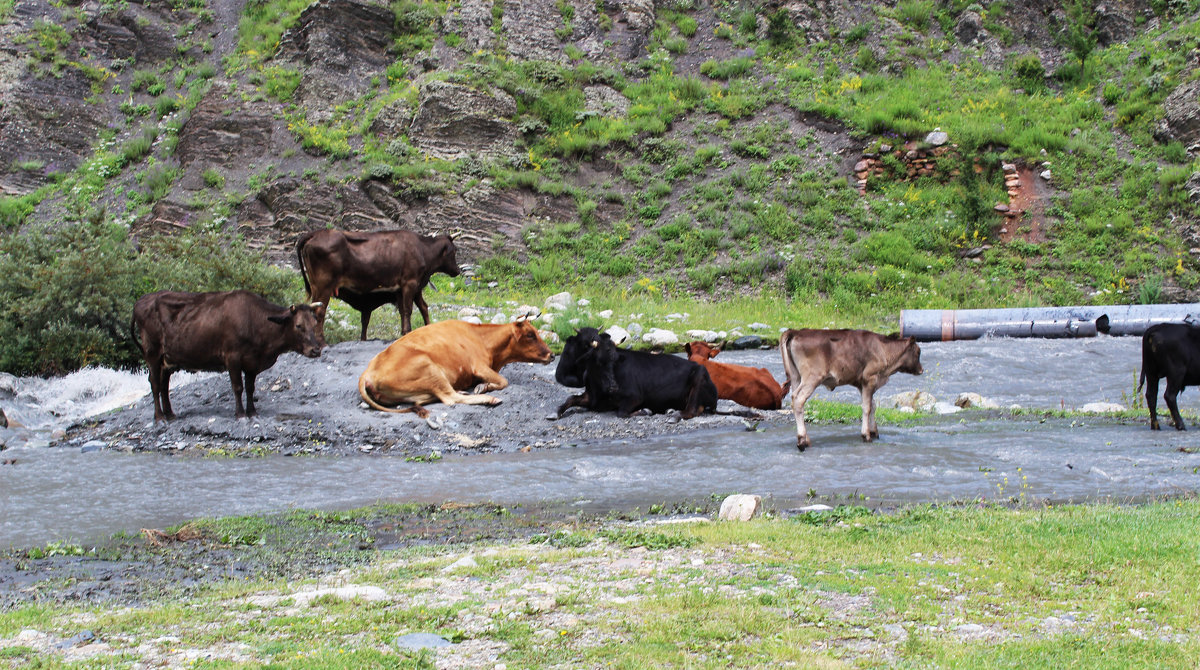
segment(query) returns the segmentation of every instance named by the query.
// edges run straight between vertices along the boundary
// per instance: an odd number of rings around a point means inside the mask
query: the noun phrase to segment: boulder
[[[1110,413],[1126,411],[1128,408],[1121,404],[1110,402],[1094,402],[1083,405],[1079,411],[1086,413]]]
[[[543,330],[538,330],[539,336],[548,344],[555,344],[561,341],[557,333],[553,331]]]
[[[641,336],[644,331],[643,327],[638,322],[632,322],[627,326],[627,330],[632,337],[637,338]]]
[[[928,133],[924,140],[924,142],[933,146],[941,146],[947,143],[949,140],[948,134],[939,130],[935,130],[935,131]]]
[[[661,346],[678,343],[678,337],[673,331],[656,328],[651,328],[651,330],[642,336],[642,340],[654,346]]]
[[[508,315],[502,312],[499,312],[493,315],[489,321],[489,323],[496,325],[507,323],[510,321]]]
[[[954,29],[954,35],[963,45],[972,45],[980,38],[983,31],[983,24],[981,15],[975,11],[967,10],[962,13]]]
[[[762,505],[760,495],[735,494],[727,497],[722,502],[718,516],[720,521],[749,521],[760,513]]]
[[[619,326],[614,325],[604,331],[611,337],[614,344],[619,346],[630,339],[630,333]]]
[[[529,320],[534,320],[538,318],[542,315],[542,311],[535,306],[525,304],[517,307],[513,317],[514,320],[523,317]]]
[[[608,86],[598,85],[585,87],[584,92],[585,99],[584,114],[606,117],[623,118],[628,112],[631,103],[622,93]]]
[[[1155,130],[1155,138],[1164,143],[1179,141],[1187,147],[1200,142],[1200,78],[1179,85],[1163,102],[1164,116]]]
[[[511,153],[512,147],[518,138],[518,133],[512,119],[517,113],[517,104],[511,96],[500,90],[485,92],[466,86],[435,80],[427,83],[422,89],[418,109],[410,130],[413,143],[421,150],[436,158],[455,160],[472,154],[501,155]]]
[[[562,311],[573,305],[572,297],[569,292],[561,292],[548,297],[543,304],[544,309]]]
[[[606,309],[599,312],[597,314],[600,318],[606,320],[612,318],[614,312],[610,309]]]
[[[1118,3],[1106,3],[1095,6],[1095,21],[1093,34],[1099,46],[1106,47],[1118,42],[1126,41],[1136,34],[1133,17]]]
[[[691,330],[687,330],[685,334],[690,340],[700,340],[709,343],[713,343],[718,341],[721,337],[715,331],[707,330],[700,330],[695,329]]]
[[[937,402],[936,398],[927,392],[923,391],[906,391],[889,397],[885,402],[891,407],[898,409],[908,409],[914,411],[924,412],[931,411]]]
[[[969,408],[992,409],[1000,407],[995,402],[976,393],[967,392],[959,394],[954,403],[957,407],[965,409]]]
[[[239,168],[276,151],[273,133],[274,117],[267,108],[256,109],[242,103],[240,96],[236,95],[226,86],[218,85],[212,87],[185,122],[179,132],[176,154],[185,171],[193,162],[205,169],[215,166]],[[199,178],[199,170],[194,170],[192,183],[184,185],[194,190],[202,189],[205,185]]]
[[[397,638],[392,642],[397,648],[407,650],[413,650],[430,649],[451,646],[451,642],[440,636],[428,633],[411,633]]]
[[[754,349],[758,349],[763,345],[763,341],[761,337],[756,335],[747,335],[735,339],[728,347],[735,350]]]

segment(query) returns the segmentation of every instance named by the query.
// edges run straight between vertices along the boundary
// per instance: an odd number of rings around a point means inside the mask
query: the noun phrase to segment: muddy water
[[[1024,498],[1053,501],[1136,500],[1200,490],[1200,454],[1188,453],[1200,443],[1195,432],[1149,431],[1144,420],[1125,423],[1103,418],[1065,419],[1010,418],[995,412],[971,412],[933,417],[913,425],[883,426],[880,442],[861,444],[854,425],[822,424],[809,427],[815,447],[798,454],[791,428],[776,427],[760,432],[724,429],[653,439],[582,444],[577,447],[458,457],[425,464],[389,457],[208,459],[37,446],[41,435],[71,418],[70,403],[48,413],[53,387],[34,393],[22,388],[6,406],[24,403],[18,413],[25,417],[50,416],[18,446],[2,453],[18,463],[0,468],[0,547],[29,545],[64,539],[87,541],[121,530],[164,526],[197,516],[240,514],[300,507],[338,509],[381,501],[492,501],[508,505],[545,501],[569,503],[589,510],[624,509],[744,491],[764,495],[779,509],[808,503],[810,490],[824,502],[869,499],[875,503]],[[960,392],[977,392],[1005,407],[1076,408],[1088,402],[1129,402],[1136,380],[1141,342],[1136,338],[1103,338],[1082,341],[1008,340],[924,344],[925,376],[896,375],[879,396],[917,388],[949,402]],[[97,406],[106,407],[105,399],[132,393],[124,384],[82,383]],[[780,376],[775,352],[727,352],[726,361],[766,365]],[[1181,396],[1183,410],[1196,413],[1200,400],[1194,390]],[[857,393],[843,389],[834,394],[821,390],[817,397],[856,401]]]

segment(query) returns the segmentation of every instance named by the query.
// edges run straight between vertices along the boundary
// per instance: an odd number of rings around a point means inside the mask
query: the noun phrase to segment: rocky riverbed
[[[590,413],[575,408],[560,420],[553,420],[557,407],[579,389],[564,388],[554,380],[556,361],[546,365],[513,363],[500,371],[512,385],[492,394],[503,400],[499,406],[429,405],[432,414],[427,421],[410,414],[390,414],[366,408],[357,391],[357,378],[387,341],[356,342],[333,344],[316,361],[288,353],[258,378],[256,401],[259,415],[251,419],[234,419],[232,393],[227,375],[215,374],[173,389],[171,397],[178,419],[155,425],[149,395],[124,409],[94,418],[68,431],[67,443],[129,451],[216,452],[227,454],[341,455],[390,454],[418,458],[434,453],[483,453],[551,448],[603,440],[630,439],[741,425],[746,419],[738,414],[716,414],[681,422],[677,413],[621,418],[612,413]],[[739,353],[739,358],[770,368],[778,380],[783,377],[777,351],[770,349]],[[792,419],[789,409],[762,413],[758,420],[782,425]],[[721,401],[719,411],[744,413],[743,409],[728,401]]]

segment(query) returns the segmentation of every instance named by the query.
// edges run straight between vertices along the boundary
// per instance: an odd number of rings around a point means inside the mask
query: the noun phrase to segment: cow
[[[135,302],[131,324],[131,333],[147,364],[156,422],[176,418],[169,400],[169,379],[174,370],[205,371],[227,371],[235,398],[235,418],[255,416],[254,387],[257,375],[271,367],[282,353],[294,351],[310,358],[319,357],[325,344],[317,329],[317,315],[312,305],[304,304],[281,307],[252,292],[238,291],[201,293],[162,291],[144,295]],[[241,400],[244,387],[246,399],[244,408]]]
[[[717,389],[718,398],[731,400],[746,407],[765,410],[781,409],[783,399],[787,392],[771,375],[765,368],[755,368],[712,361],[722,350],[712,347],[703,341],[693,341],[685,345],[685,351],[689,360],[699,363],[706,369]]]
[[[473,324],[456,320],[431,324],[401,337],[373,358],[360,377],[358,386],[361,397],[369,406],[381,411],[401,413],[414,412],[424,419],[430,415],[423,405],[431,402],[497,405],[501,400],[485,393],[506,388],[510,382],[497,372],[508,363],[517,362],[550,363],[553,355],[532,324],[524,320],[503,324]],[[385,406],[411,402],[412,407],[401,409]],[[473,387],[475,394],[469,395],[460,392]]]
[[[327,229],[305,233],[296,241],[296,250],[301,274],[310,302],[318,302],[327,306],[331,297],[339,297],[361,313],[361,340],[365,340],[371,312],[388,301],[395,304],[401,316],[402,335],[412,331],[412,310],[415,303],[426,325],[432,322],[422,292],[434,273],[442,272],[454,278],[462,272],[456,261],[456,248],[450,235],[425,236],[403,230],[356,232]],[[323,335],[324,312],[318,321]]]
[[[897,371],[919,376],[924,371],[920,362],[920,348],[912,337],[887,336],[864,330],[789,329],[782,335],[779,344],[797,425],[797,448],[802,451],[811,444],[804,422],[805,404],[818,386],[822,385],[831,390],[840,385],[852,385],[860,390],[862,399],[862,439],[867,442],[878,437],[873,394]]]
[[[1159,323],[1151,326],[1144,331],[1142,342],[1142,363],[1137,392],[1145,385],[1146,391],[1145,396],[1152,430],[1160,430],[1157,412],[1157,396],[1159,379],[1165,377],[1166,385],[1163,398],[1170,412],[1176,429],[1183,432],[1186,428],[1177,406],[1177,395],[1189,385],[1200,385],[1200,327],[1181,323]]]
[[[675,356],[618,349],[609,335],[594,328],[579,328],[574,336],[567,338],[556,372],[556,380],[564,386],[584,387],[584,393],[570,396],[558,409],[556,418],[561,418],[571,407],[583,407],[592,411],[614,411],[626,418],[642,408],[660,414],[671,409],[679,410],[682,419],[690,419],[706,411],[715,412],[717,403],[717,390],[705,369],[697,363]]]

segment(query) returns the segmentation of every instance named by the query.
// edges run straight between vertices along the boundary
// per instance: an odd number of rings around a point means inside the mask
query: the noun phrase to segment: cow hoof
[[[803,437],[798,437],[796,446],[799,451],[804,451],[807,447],[811,446],[811,441],[805,436]]]
[[[550,414],[545,416],[545,420],[550,421],[556,421],[560,418],[558,415],[554,414]]]
[[[872,441],[872,436],[869,434],[861,435],[863,442],[868,443]]]
[[[502,403],[502,399],[493,397],[490,397],[487,403],[490,406],[494,406],[498,405]]]

